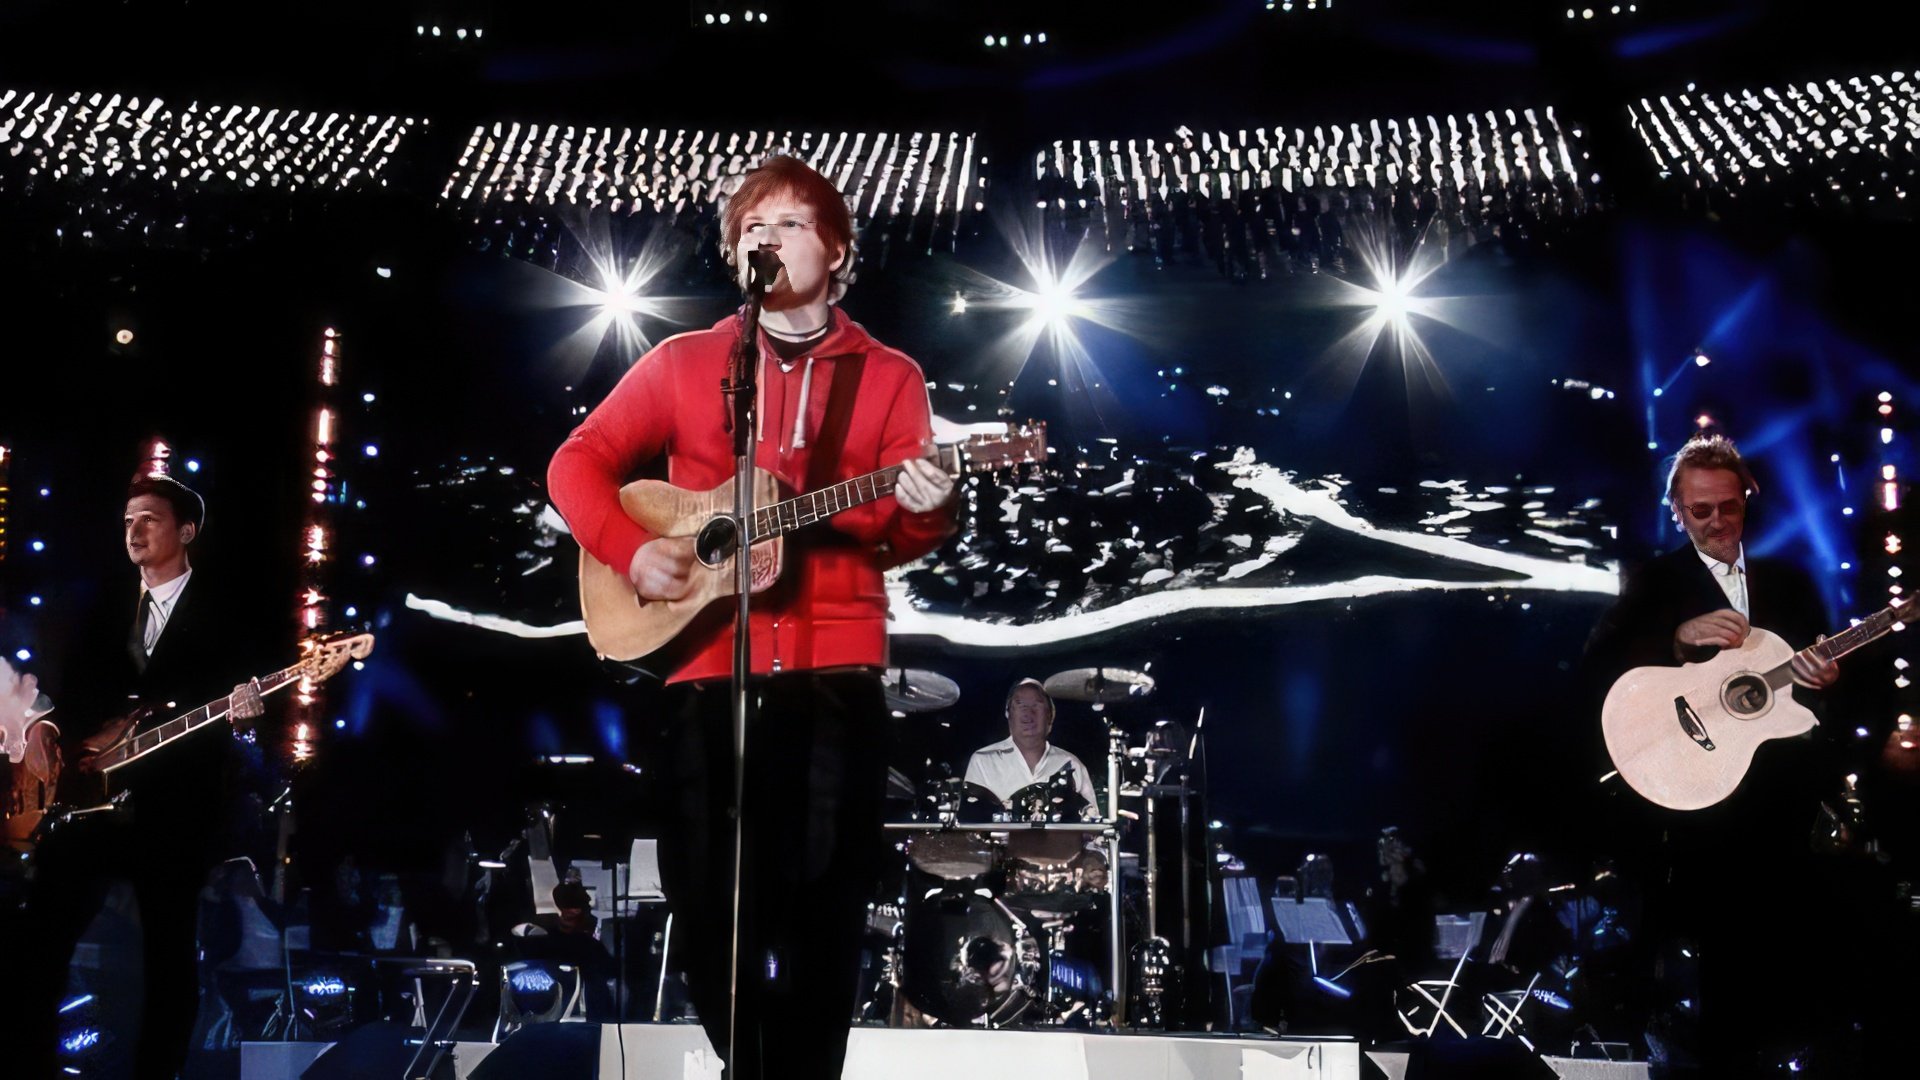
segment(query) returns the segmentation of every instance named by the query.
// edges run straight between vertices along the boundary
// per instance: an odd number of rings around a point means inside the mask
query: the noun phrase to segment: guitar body
[[[32,751],[11,769],[11,783],[4,794],[4,806],[0,806],[0,818],[4,818],[5,845],[15,851],[24,852],[32,850],[36,834],[47,814],[56,804],[63,776],[61,752],[50,727],[28,728],[27,738],[35,744]]]
[[[897,464],[782,500],[779,480],[765,469],[755,468],[754,521],[749,532],[732,520],[734,480],[700,493],[655,480],[634,481],[619,489],[622,511],[654,536],[693,538],[697,558],[688,595],[676,601],[646,601],[639,598],[623,567],[609,567],[582,550],[579,562],[581,605],[589,643],[602,658],[628,662],[663,649],[716,600],[735,595],[734,550],[751,535],[751,593],[762,592],[777,580],[783,567],[783,535],[892,494],[904,466]],[[961,442],[932,448],[926,458],[951,476],[1042,463],[1047,453],[1045,424],[1028,424],[1002,432],[974,434]]]
[[[611,660],[632,660],[664,648],[712,602],[735,594],[734,555],[714,559],[713,564],[695,563],[689,594],[675,601],[647,601],[637,595],[623,568],[611,568],[582,550],[580,557],[580,598],[590,643],[598,654]],[[732,479],[705,492],[690,491],[659,480],[640,480],[625,485],[619,493],[623,510],[639,525],[659,537],[695,537],[715,519],[732,516],[735,483]],[[762,592],[777,580],[783,565],[784,539],[777,537],[752,545],[752,593]],[[770,471],[755,468],[755,509],[773,505],[780,497],[780,482]]]
[[[1678,667],[1643,667],[1630,670],[1614,683],[1603,704],[1602,723],[1607,749],[1622,778],[1639,794],[1658,805],[1682,811],[1707,808],[1728,798],[1745,778],[1758,747],[1767,740],[1800,736],[1818,724],[1813,714],[1791,697],[1791,682],[1777,690],[1769,686],[1764,674],[1788,663],[1795,651],[1775,634],[1755,627],[1741,647],[1721,650],[1712,660]],[[1677,703],[1684,700],[1699,725],[1691,730]]]

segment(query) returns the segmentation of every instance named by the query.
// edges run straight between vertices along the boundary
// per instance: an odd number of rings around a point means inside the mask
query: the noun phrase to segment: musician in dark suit
[[[233,737],[225,724],[210,724],[115,772],[112,787],[130,793],[122,808],[87,816],[56,831],[39,846],[18,966],[9,965],[8,980],[25,999],[15,1017],[26,1033],[8,1045],[26,1055],[22,1076],[56,1076],[57,1010],[76,942],[99,912],[115,879],[130,882],[137,900],[143,943],[144,996],[133,1074],[141,1078],[173,1078],[184,1064],[198,1001],[195,925],[197,893],[218,857],[230,803]],[[263,711],[258,686],[246,678],[260,657],[260,626],[235,615],[235,597],[190,563],[189,550],[205,524],[205,505],[197,493],[167,476],[138,477],[129,488],[123,522],[126,553],[139,572],[139,588],[113,591],[106,610],[89,623],[56,692],[70,777],[93,773],[93,757],[127,737],[136,708],[151,709],[156,724],[226,694],[237,726],[246,726]]]
[[[1807,1014],[1805,990],[1790,986],[1818,944],[1802,930],[1821,906],[1811,886],[1820,869],[1812,864],[1811,833],[1823,797],[1837,790],[1840,772],[1829,722],[1803,737],[1763,743],[1741,788],[1719,805],[1691,812],[1666,811],[1644,801],[1613,779],[1606,822],[1613,835],[1604,838],[1661,891],[1659,932],[1697,941],[1702,984],[1699,1004],[1704,1062],[1719,1076],[1760,1068],[1768,1042],[1785,1043],[1795,1021]],[[1745,641],[1751,627],[1766,628],[1799,650],[1815,642],[1830,619],[1809,576],[1791,563],[1748,557],[1743,544],[1749,500],[1759,487],[1730,439],[1717,435],[1696,437],[1677,453],[1669,474],[1666,496],[1674,519],[1691,541],[1630,573],[1617,603],[1607,612],[1589,640],[1583,665],[1596,704],[1619,675],[1634,667],[1702,662]],[[1839,671],[1834,663],[1794,657],[1794,697],[1819,713]]]

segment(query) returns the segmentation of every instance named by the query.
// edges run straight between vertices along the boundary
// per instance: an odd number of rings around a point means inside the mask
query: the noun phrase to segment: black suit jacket
[[[218,574],[196,566],[144,668],[134,661],[133,631],[141,592],[137,578],[109,594],[88,620],[81,646],[71,651],[56,701],[69,763],[77,759],[80,742],[110,720],[140,706],[151,710],[150,727],[226,694],[237,684],[291,660],[270,661],[272,636],[258,618],[249,615],[241,597]],[[231,808],[235,760],[230,726],[224,723],[211,724],[112,774],[113,788],[132,791],[134,820],[143,833],[177,850],[199,854],[219,847]]]
[[[1629,668],[1644,666],[1678,666],[1672,643],[1674,631],[1686,620],[1732,606],[1691,544],[1652,559],[1628,576],[1618,602],[1607,612],[1588,641],[1585,663],[1593,679],[1604,680],[1602,691]],[[1797,649],[1810,645],[1829,625],[1826,610],[1810,578],[1798,567],[1780,560],[1748,558],[1746,576],[1752,625],[1773,632]],[[1711,658],[1717,650],[1708,647],[1689,659],[1699,661]]]
[[[1817,693],[1796,687],[1793,695],[1824,721],[1808,738],[1772,741],[1761,746],[1746,780],[1731,798],[1711,808],[1684,813],[1656,809],[1629,792],[1624,795],[1652,827],[1683,838],[1682,847],[1694,852],[1710,850],[1715,866],[1743,865],[1808,851],[1810,830],[1820,801],[1838,787],[1838,738],[1825,701],[1832,691]],[[1651,560],[1629,575],[1617,603],[1605,614],[1589,639],[1582,667],[1590,708],[1583,710],[1599,760],[1605,760],[1598,708],[1615,679],[1633,667],[1680,665],[1672,647],[1675,629],[1690,618],[1732,606],[1690,543]],[[1831,624],[1822,601],[1808,574],[1788,562],[1747,557],[1747,578],[1751,625],[1775,633],[1796,649],[1808,646]],[[1719,650],[1708,647],[1689,660],[1710,659]]]

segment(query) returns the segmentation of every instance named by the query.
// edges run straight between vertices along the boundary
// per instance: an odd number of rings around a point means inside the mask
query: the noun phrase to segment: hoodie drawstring
[[[806,447],[806,437],[805,432],[812,374],[814,367],[814,358],[810,355],[806,361],[791,440],[791,449],[797,450]]]

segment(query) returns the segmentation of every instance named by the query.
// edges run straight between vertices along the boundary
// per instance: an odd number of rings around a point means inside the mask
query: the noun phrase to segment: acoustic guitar
[[[734,560],[742,531],[734,512],[734,480],[705,491],[687,490],[659,480],[638,480],[620,488],[621,507],[631,519],[656,537],[693,537],[697,561],[690,591],[673,601],[640,599],[623,568],[609,567],[582,549],[579,566],[581,605],[590,644],[604,658],[628,662],[665,648],[710,603],[735,594]],[[893,493],[903,466],[895,465],[798,496],[783,498],[778,479],[766,469],[755,469],[755,505],[749,537],[753,593],[762,592],[779,578],[786,534]],[[954,477],[1044,461],[1046,452],[1045,424],[1030,423],[1001,434],[978,434],[956,444],[937,448],[932,460]]]

